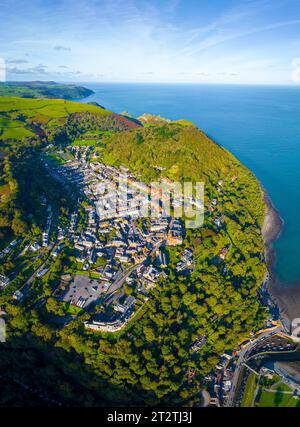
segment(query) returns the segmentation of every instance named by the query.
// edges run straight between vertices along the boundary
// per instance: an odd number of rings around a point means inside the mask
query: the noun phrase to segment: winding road
[[[281,325],[269,332],[266,332],[261,335],[254,341],[249,343],[245,348],[240,351],[233,377],[232,382],[231,388],[225,406],[230,407],[234,406],[235,396],[237,383],[240,376],[242,366],[247,359],[247,355],[254,349],[256,345],[261,343],[262,340],[278,333],[284,329]]]

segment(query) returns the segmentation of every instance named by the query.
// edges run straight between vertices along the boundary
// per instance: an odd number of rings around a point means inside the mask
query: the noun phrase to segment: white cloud
[[[28,68],[18,68],[14,66],[15,67],[7,67],[7,71],[11,74],[21,75],[24,74],[29,74],[33,75],[38,74],[46,74],[46,70],[47,66],[42,64],[41,64]]]
[[[23,64],[28,63],[28,61],[23,59],[10,59],[6,61],[8,65],[9,64]]]
[[[7,51],[7,58],[23,58],[25,52],[30,52],[30,64],[47,64],[48,68],[34,70],[32,65],[27,67],[20,62],[11,62],[11,66],[21,64],[14,70],[20,74],[27,70],[30,74],[43,77],[69,79],[78,76],[84,81],[101,79],[125,81],[194,82],[262,83],[290,79],[290,56],[283,45],[284,36],[288,33],[295,33],[300,22],[299,14],[281,13],[272,14],[275,8],[290,0],[278,0],[274,6],[274,0],[237,0],[233,8],[228,8],[228,2],[219,8],[215,8],[212,1],[212,8],[177,0],[156,1],[144,0],[75,0],[61,0],[56,8],[36,0],[38,7],[24,7],[24,14],[17,18],[13,14],[9,23],[10,30],[0,43],[2,57]],[[271,73],[267,62],[275,63]],[[297,52],[296,47],[288,46],[291,51]]]
[[[279,22],[268,25],[265,25],[257,27],[251,27],[245,30],[237,30],[230,28],[219,28],[218,30],[212,31],[212,34],[202,40],[198,43],[194,43],[190,46],[185,49],[185,53],[190,56],[198,54],[202,51],[207,50],[224,43],[229,42],[243,38],[243,37],[260,33],[282,28],[283,27],[294,26],[300,23],[300,19],[292,20]]]
[[[59,51],[71,51],[71,48],[66,46],[58,45],[59,46],[55,46],[54,49],[54,50]]]
[[[1,58],[0,56],[0,82],[5,82],[6,80],[6,64],[4,58]]]

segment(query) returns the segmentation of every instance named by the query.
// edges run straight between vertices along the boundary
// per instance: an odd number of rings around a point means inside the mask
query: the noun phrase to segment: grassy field
[[[196,125],[192,122],[185,119],[180,119],[173,122],[173,123],[182,125],[183,126],[189,126],[196,127]]]
[[[46,155],[48,161],[52,163],[53,165],[58,166],[62,165],[66,163],[66,160],[65,160],[56,153],[50,153]]]
[[[76,138],[71,145],[74,146],[92,146],[99,145],[101,137],[108,136],[114,135],[112,131],[97,131],[91,132],[93,131],[89,131],[85,133],[79,138]]]
[[[21,141],[23,137],[30,137],[35,134],[31,129],[31,124],[34,123],[41,125],[46,125],[51,128],[61,125],[71,113],[90,113],[99,116],[106,116],[111,115],[111,112],[94,105],[85,104],[57,99],[50,100],[48,99],[32,99],[0,96],[0,140],[11,138]]]
[[[267,386],[262,387],[256,399],[255,406],[264,407],[300,407],[300,399],[293,396],[293,389],[281,381],[280,377],[274,374],[273,381],[273,385]]]
[[[12,138],[21,139],[24,137],[29,137],[35,135],[30,130],[25,127],[23,122],[18,120],[13,120],[8,117],[3,116],[2,118],[0,114],[0,139],[8,139]]]
[[[97,106],[88,104],[56,99],[51,100],[47,99],[42,100],[38,99],[28,99],[13,97],[2,96],[0,99],[0,113],[18,111],[18,115],[22,113],[22,111],[26,112],[26,115],[30,115],[34,116],[36,112],[51,117],[66,117],[69,113],[88,112],[105,115],[111,114],[110,110],[103,109]]]
[[[245,391],[241,402],[241,406],[244,407],[251,407],[252,405],[253,399],[257,384],[257,376],[252,372],[251,372],[248,377],[246,384]]]
[[[75,139],[72,143],[71,145],[74,146],[93,146],[97,144],[98,143],[97,139]]]
[[[79,307],[72,305],[66,302],[62,302],[62,307],[66,314],[75,315],[80,314],[83,310]]]
[[[258,378],[255,374],[251,372],[247,380],[245,389],[241,403],[241,407],[250,407],[254,406],[261,407],[300,407],[300,398],[293,398],[293,391],[291,388],[281,381],[280,377],[274,376],[274,384],[267,387],[258,384]],[[257,391],[257,387],[261,388],[258,392],[254,403],[254,397]]]
[[[274,390],[271,391],[267,390],[263,390],[260,394],[256,403],[256,406],[261,407],[300,407],[300,399],[293,396],[291,389],[284,384],[280,383],[280,384],[276,386]]]

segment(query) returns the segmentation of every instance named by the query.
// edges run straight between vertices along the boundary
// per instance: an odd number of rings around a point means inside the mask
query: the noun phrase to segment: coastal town
[[[170,297],[170,302],[163,307],[177,312],[181,298],[186,307],[184,311],[194,308],[188,317],[192,320],[185,330],[179,330],[178,337],[184,343],[179,345],[184,353],[183,381],[189,389],[199,387],[199,363],[203,354],[216,353],[211,350],[212,338],[222,327],[222,314],[215,295],[221,296],[218,287],[225,285],[223,293],[228,291],[228,307],[233,299],[243,301],[238,291],[244,280],[246,267],[253,284],[262,271],[268,254],[263,252],[263,245],[251,246],[251,257],[237,241],[245,236],[259,243],[259,228],[254,220],[256,212],[249,208],[238,212],[238,218],[231,208],[236,196],[247,197],[247,193],[241,194],[246,187],[242,169],[229,166],[224,174],[216,174],[205,194],[203,188],[172,181],[165,172],[166,168],[155,162],[152,167],[159,179],[150,183],[142,175],[117,162],[106,162],[100,134],[88,132],[70,145],[46,144],[40,152],[38,162],[47,175],[45,182],[51,182],[51,188],[63,190],[53,196],[42,190],[38,193],[42,225],[39,231],[12,238],[1,248],[0,259],[3,266],[0,276],[0,295],[7,295],[6,300],[13,304],[14,309],[34,310],[42,326],[60,334],[76,325],[84,338],[108,337],[113,340],[121,336],[128,338],[137,324],[145,318],[164,292],[163,303]],[[244,341],[230,350],[223,348],[210,365],[210,372],[203,376],[196,401],[201,406],[258,406],[282,389],[293,405],[297,405],[299,400],[298,385],[279,362],[281,356],[293,359],[299,350],[298,338],[293,336],[289,324],[268,292],[269,274],[267,270],[262,284],[257,289],[256,297],[268,311],[262,330],[254,324],[247,334],[242,335]],[[151,342],[155,332],[146,326],[144,336]],[[4,303],[0,305],[0,317],[5,320],[8,314]],[[194,317],[201,326],[196,328],[192,325]],[[246,280],[242,294],[248,295]],[[199,305],[192,304],[200,293]],[[60,203],[59,197],[65,198],[65,204]],[[202,230],[204,211],[206,223]],[[176,292],[172,291],[176,282],[178,287]],[[218,281],[211,280],[210,272]],[[165,311],[160,309],[157,318]],[[187,333],[188,328],[196,332]]]
[[[119,169],[96,162],[86,163],[86,154],[88,150],[84,150],[79,160],[76,160],[56,169],[55,173],[78,188],[80,196],[89,201],[84,210],[87,226],[78,231],[78,212],[72,212],[69,231],[69,238],[77,252],[77,261],[83,265],[83,272],[93,268],[94,279],[89,279],[83,275],[76,275],[72,278],[63,277],[63,292],[60,287],[56,292],[56,296],[66,302],[82,309],[86,309],[103,301],[101,313],[97,313],[91,321],[85,323],[85,327],[96,331],[113,332],[123,328],[148,299],[148,293],[155,285],[158,280],[166,276],[165,270],[167,263],[166,246],[182,245],[183,240],[184,226],[181,220],[163,216],[159,211],[154,218],[142,219],[138,224],[139,211],[142,207],[148,187],[138,182],[132,174],[124,167]],[[178,270],[185,274],[193,267],[192,252],[186,248],[178,265]],[[123,192],[118,181],[120,172],[126,173],[130,182],[125,201]],[[109,189],[116,189],[116,197],[124,198],[116,211]],[[80,150],[74,150],[77,159]],[[103,208],[99,216],[99,204]],[[127,287],[127,293],[123,290]]]
[[[155,423],[171,422],[200,425],[220,415],[222,424],[235,421],[231,414],[246,411],[227,408],[252,408],[260,417],[268,411],[287,424],[300,407],[300,284],[298,198],[300,147],[300,52],[300,0],[236,0],[194,1],[171,0],[23,1],[1,1],[0,106],[0,408],[34,422],[34,415],[44,411],[57,420],[66,407],[69,421],[84,409],[85,423],[87,408],[96,408],[97,423]]]
[[[192,248],[182,246],[185,234],[185,228],[183,219],[166,216],[165,205],[159,203],[160,197],[165,195],[166,201],[170,188],[166,179],[164,183],[165,193],[152,193],[152,216],[145,218],[141,217],[141,212],[150,201],[150,187],[138,181],[134,175],[125,167],[118,168],[103,164],[99,161],[88,161],[90,148],[70,147],[75,159],[56,166],[46,157],[42,159],[49,173],[65,187],[66,191],[74,192],[75,208],[71,213],[69,222],[66,227],[56,221],[54,208],[47,201],[46,194],[42,199],[46,214],[46,219],[41,241],[31,242],[22,247],[22,239],[12,241],[0,254],[0,258],[5,258],[20,246],[23,252],[38,254],[44,250],[48,250],[48,256],[21,288],[15,291],[12,299],[21,304],[27,298],[34,280],[41,280],[50,269],[51,263],[64,249],[66,240],[73,245],[76,262],[82,267],[77,272],[61,274],[59,282],[53,293],[55,300],[73,307],[72,315],[66,315],[63,321],[65,325],[83,311],[91,313],[91,318],[83,323],[86,331],[115,333],[122,330],[145,306],[156,284],[167,277],[169,259],[168,248],[178,246],[181,250],[181,256],[174,268],[177,275],[189,276],[194,270],[194,257]],[[237,350],[223,355],[214,372],[206,376],[207,391],[203,395],[205,406],[229,406],[240,405],[250,373],[261,378],[277,376],[276,372],[269,367],[256,369],[255,362],[266,351],[288,352],[295,351],[296,345],[285,332],[277,314],[270,305],[271,318],[266,324],[264,330],[259,332]],[[191,353],[196,354],[205,344],[208,338],[202,334],[195,342],[191,343]],[[5,289],[10,283],[10,278],[4,275],[0,275],[0,288]],[[220,260],[225,260],[229,248],[225,246],[219,254]],[[187,374],[188,382],[192,384],[195,370],[191,368]],[[222,216],[216,216],[213,221],[217,227],[222,226]],[[128,186],[125,199],[120,173]],[[214,197],[209,208],[211,212],[218,202]],[[46,300],[42,299],[35,302],[35,306],[42,307]],[[296,390],[295,399],[299,398],[299,389],[296,383],[292,383]],[[193,197],[189,199],[192,205],[199,204]],[[220,192],[223,183],[219,181],[217,191]],[[291,381],[285,380],[291,388]],[[113,193],[118,198],[114,201]]]
[[[50,174],[63,184],[67,192],[71,188],[75,189],[78,197],[74,206],[80,206],[82,210],[75,209],[70,215],[69,225],[63,228],[54,218],[54,210],[44,195],[42,202],[45,207],[46,221],[41,242],[29,242],[22,252],[38,253],[47,248],[50,250],[50,257],[36,271],[21,288],[15,291],[13,298],[21,303],[29,293],[31,284],[36,279],[42,279],[50,269],[51,261],[63,250],[66,240],[73,245],[75,259],[80,268],[77,274],[63,274],[53,294],[54,298],[78,309],[76,314],[83,310],[95,311],[95,307],[101,305],[101,309],[93,317],[90,321],[85,322],[85,328],[96,331],[113,332],[121,330],[138,311],[142,309],[149,297],[149,291],[154,288],[157,282],[167,277],[166,269],[169,261],[166,247],[182,246],[185,232],[184,223],[181,218],[168,217],[159,204],[159,189],[156,196],[152,198],[152,216],[145,218],[139,216],[142,208],[150,201],[150,187],[138,181],[125,167],[117,168],[96,162],[87,162],[89,148],[70,147],[75,159],[57,167],[44,157],[43,162]],[[176,272],[180,275],[188,275],[194,270],[193,250],[187,247],[182,250],[182,256],[176,266]],[[126,173],[129,184],[124,201],[124,192],[119,181],[120,173]],[[121,200],[116,208],[108,189],[113,189]],[[1,287],[6,288],[10,282],[9,277],[1,276]],[[10,244],[0,255],[6,256],[17,241]],[[66,315],[66,321],[72,319]]]

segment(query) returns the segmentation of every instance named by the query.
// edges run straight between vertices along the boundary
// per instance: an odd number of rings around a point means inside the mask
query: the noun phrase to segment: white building
[[[4,275],[0,275],[0,287],[5,288],[9,285],[10,281],[9,278]]]

